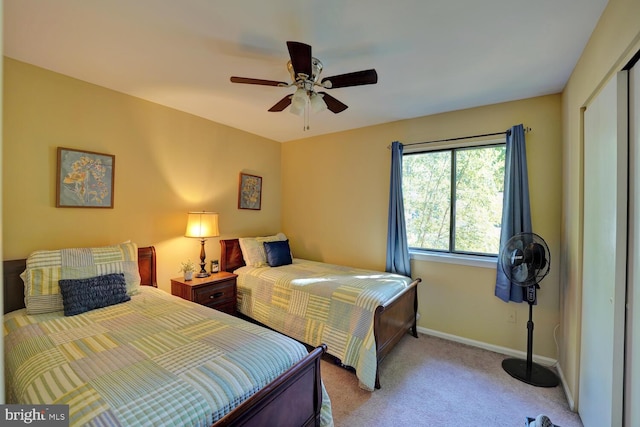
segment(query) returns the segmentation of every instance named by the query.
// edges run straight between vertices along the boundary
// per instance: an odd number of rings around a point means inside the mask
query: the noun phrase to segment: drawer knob
[[[220,297],[224,295],[224,293],[222,292],[217,292],[215,293],[208,298],[213,299],[215,299]]]

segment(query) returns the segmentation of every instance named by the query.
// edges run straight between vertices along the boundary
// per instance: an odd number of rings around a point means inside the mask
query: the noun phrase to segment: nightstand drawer
[[[208,286],[204,286],[195,290],[195,302],[200,304],[207,305],[222,303],[226,300],[233,300],[235,303],[235,279],[217,283]]]
[[[237,275],[226,272],[219,272],[203,278],[194,278],[188,281],[181,278],[177,278],[171,279],[171,288],[172,294],[182,298],[232,315],[236,315],[236,281]]]
[[[208,307],[228,314],[235,315],[236,313],[236,306],[237,302],[234,300],[225,300],[227,301],[222,301],[214,303],[206,304],[201,304]]]

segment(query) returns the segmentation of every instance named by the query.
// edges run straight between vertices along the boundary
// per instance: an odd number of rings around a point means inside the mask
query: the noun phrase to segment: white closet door
[[[584,115],[584,204],[582,317],[580,364],[579,411],[584,427],[622,426],[623,400],[625,296],[627,269],[627,154],[627,81],[626,72],[620,72],[610,81],[587,108]]]
[[[640,64],[636,64],[629,72],[629,148],[630,152],[629,173],[629,237],[629,275],[627,297],[627,322],[625,374],[625,426],[629,427],[640,426],[640,375],[640,194],[637,194],[640,190]]]

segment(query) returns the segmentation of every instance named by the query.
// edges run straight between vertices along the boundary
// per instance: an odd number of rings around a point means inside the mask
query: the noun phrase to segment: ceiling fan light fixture
[[[298,88],[293,95],[291,105],[290,112],[301,117],[304,113],[307,101],[307,95],[305,90],[301,88]]]
[[[315,92],[313,92],[310,97],[310,101],[311,109],[314,113],[316,113],[327,109],[327,106],[323,98],[323,95]]]
[[[322,111],[326,109],[336,114],[346,110],[348,106],[325,92],[316,92],[316,86],[327,89],[376,84],[378,79],[377,72],[373,69],[364,70],[336,75],[320,79],[323,68],[323,63],[312,55],[312,49],[310,45],[294,41],[286,41],[290,59],[287,63],[287,68],[290,74],[291,79],[290,83],[278,81],[234,76],[230,79],[232,83],[238,83],[267,86],[286,87],[296,86],[296,92],[292,95],[287,95],[270,108],[268,112],[278,112],[283,111],[290,106],[289,111],[293,114],[304,117],[304,129],[308,131],[310,114]]]
[[[298,116],[302,116],[303,115],[305,110],[303,106],[296,105],[292,103],[290,110],[291,113]]]

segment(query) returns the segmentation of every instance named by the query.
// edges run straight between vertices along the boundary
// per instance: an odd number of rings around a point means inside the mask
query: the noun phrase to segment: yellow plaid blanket
[[[122,426],[209,426],[308,354],[303,345],[278,333],[217,311],[183,300],[151,287],[143,286],[137,295],[133,295],[131,301],[66,318],[61,311],[27,316],[24,308],[4,315],[5,365],[7,403],[42,404],[69,404],[70,425]],[[323,402],[320,424],[329,427],[333,425],[330,402],[323,385]]]
[[[385,303],[407,287],[412,282],[411,278],[396,274],[360,269],[299,259],[294,259],[293,264],[277,267],[242,267],[234,272],[238,275],[238,311],[292,338],[313,346],[325,343],[328,348],[327,352],[341,360],[343,364],[355,368],[361,387],[370,391],[374,389],[377,364],[373,322],[376,307]]]

